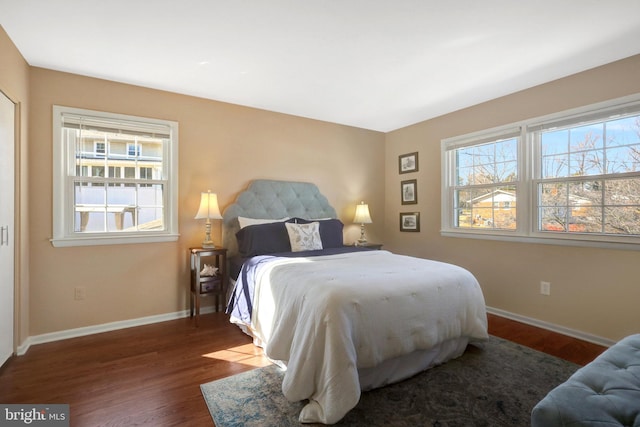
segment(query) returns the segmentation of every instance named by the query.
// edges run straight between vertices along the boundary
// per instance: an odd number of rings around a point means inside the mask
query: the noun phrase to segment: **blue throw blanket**
[[[279,258],[280,257],[262,255],[253,257],[244,263],[241,269],[227,307],[226,313],[231,315],[249,325],[251,321],[251,316],[253,309],[253,298],[255,286],[255,279],[258,275],[261,268],[265,266],[268,262]]]

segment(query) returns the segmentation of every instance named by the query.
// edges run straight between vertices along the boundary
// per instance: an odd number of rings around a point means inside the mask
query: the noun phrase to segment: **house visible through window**
[[[59,246],[176,240],[177,236],[177,123],[159,120],[110,114],[55,106],[54,111],[54,204],[54,245]]]
[[[589,242],[640,246],[640,97],[636,96],[528,121],[489,131],[443,140],[443,206],[442,229],[444,235],[495,238],[535,239],[552,242]]]

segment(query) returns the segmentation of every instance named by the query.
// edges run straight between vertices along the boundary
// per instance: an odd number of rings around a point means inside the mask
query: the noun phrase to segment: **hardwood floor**
[[[0,403],[70,403],[72,426],[212,426],[213,422],[200,392],[200,384],[266,365],[267,361],[246,336],[220,312],[201,316],[199,329],[189,318],[32,346],[26,355],[12,358],[0,372]],[[588,363],[606,348],[489,314],[489,333],[580,364]]]
[[[606,349],[605,347],[563,335],[547,330],[525,324],[494,315],[488,314],[489,326],[489,333],[546,353],[582,365],[589,363]]]

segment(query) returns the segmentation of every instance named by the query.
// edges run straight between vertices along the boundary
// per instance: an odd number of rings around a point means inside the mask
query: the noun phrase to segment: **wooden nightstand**
[[[355,243],[350,246],[352,246],[369,248],[375,250],[379,250],[382,248],[383,244],[377,243],[367,242],[363,244],[362,244],[355,242]]]
[[[190,316],[193,317],[195,307],[195,322],[197,327],[200,313],[200,297],[205,296],[215,296],[215,308],[217,312],[220,305],[220,299],[222,299],[222,308],[225,308],[226,289],[227,275],[226,248],[205,248],[197,247],[189,249],[190,257],[190,267],[191,271],[190,278]],[[201,273],[205,263],[218,268],[216,276],[202,276]]]

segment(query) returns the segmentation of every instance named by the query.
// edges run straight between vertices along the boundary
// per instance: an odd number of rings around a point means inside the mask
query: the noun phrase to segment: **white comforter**
[[[472,274],[463,268],[440,262],[393,254],[386,251],[367,251],[321,257],[276,259],[257,276],[251,330],[265,348],[265,355],[274,360],[283,361],[287,367],[282,387],[284,394],[289,401],[310,400],[300,414],[300,422],[336,423],[358,403],[361,391],[357,368],[371,368],[386,360],[419,350],[425,350],[457,337],[468,337],[471,342],[488,338],[484,298],[478,283]]]

